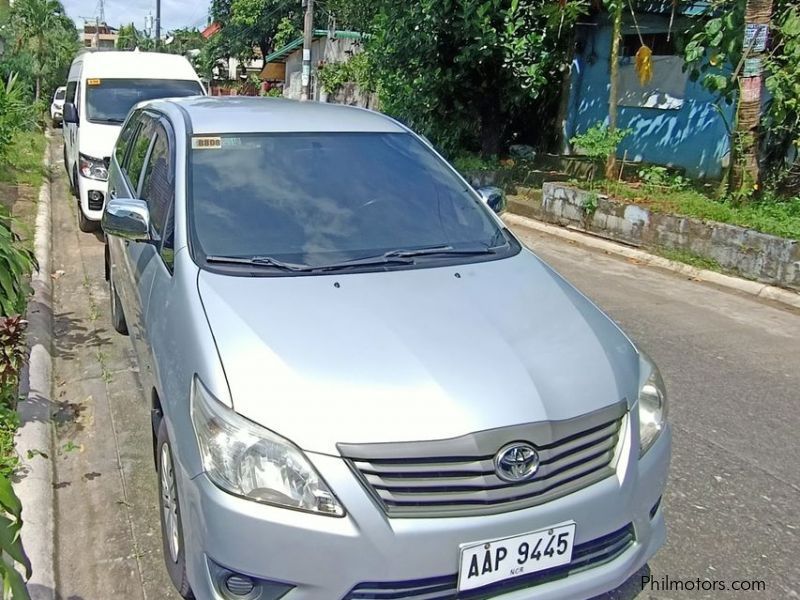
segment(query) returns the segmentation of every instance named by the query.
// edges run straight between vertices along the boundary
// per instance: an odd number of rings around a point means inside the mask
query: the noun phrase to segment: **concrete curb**
[[[643,251],[572,230],[549,224],[511,213],[505,213],[502,218],[506,223],[557,237],[612,254],[633,259],[645,264],[661,268],[722,287],[776,302],[792,308],[800,309],[800,294],[773,286],[694,267],[651,254]]]
[[[35,253],[40,269],[32,276],[33,298],[29,301],[27,319],[29,323],[27,336],[30,353],[29,363],[23,375],[20,389],[23,399],[17,404],[21,423],[17,439],[17,451],[21,458],[20,473],[14,486],[23,506],[22,541],[33,567],[33,574],[27,586],[33,600],[55,600],[54,545],[54,500],[53,477],[54,457],[51,419],[53,314],[52,307],[52,282],[50,265],[52,224],[51,219],[50,134],[45,135],[47,145],[43,163],[48,175],[40,190],[38,201],[35,236]]]

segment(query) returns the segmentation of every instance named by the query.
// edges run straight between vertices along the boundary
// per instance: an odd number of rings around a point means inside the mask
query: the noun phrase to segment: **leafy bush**
[[[653,165],[639,170],[638,173],[639,178],[647,187],[667,187],[676,190],[681,190],[689,187],[690,181],[680,175],[672,173],[665,167]]]
[[[30,600],[30,596],[27,590],[23,577],[15,568],[15,563],[21,564],[25,572],[26,579],[30,579],[31,571],[31,563],[22,545],[20,534],[23,522],[21,517],[22,506],[12,487],[10,480],[4,476],[0,476],[0,579],[2,580],[3,598],[17,600]]]
[[[368,55],[364,52],[360,52],[345,62],[331,63],[327,63],[319,70],[318,75],[319,80],[323,88],[329,93],[333,94],[343,85],[350,82],[355,83],[364,91],[374,91],[374,83],[371,77],[371,73],[368,59]]]
[[[27,282],[27,277],[33,267],[37,266],[33,253],[22,247],[18,235],[12,231],[9,219],[0,217],[0,316],[10,316],[23,312],[31,288]]]
[[[582,134],[576,135],[570,139],[570,143],[588,157],[594,160],[604,159],[613,153],[616,153],[617,148],[624,138],[631,133],[631,129],[618,129],[611,133],[606,125],[602,123],[597,123]]]
[[[17,83],[19,77],[13,72],[5,82],[0,82],[0,161],[5,160],[9,148],[16,133],[30,125],[32,112],[26,103],[24,93],[21,87]]]

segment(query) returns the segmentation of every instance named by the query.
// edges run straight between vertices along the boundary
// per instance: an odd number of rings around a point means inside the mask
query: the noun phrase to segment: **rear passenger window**
[[[117,162],[121,167],[124,163],[125,155],[128,147],[139,123],[139,115],[137,114],[131,117],[121,132],[115,147],[115,153]]]
[[[146,166],[140,195],[141,199],[147,202],[150,214],[151,225],[158,239],[163,239],[168,216],[174,193],[173,181],[170,175],[171,165],[167,134],[163,127],[158,126],[156,130],[156,137]]]
[[[133,195],[137,195],[138,185],[152,137],[153,129],[151,119],[144,118],[144,122],[131,142],[131,148],[123,171],[127,176]]]

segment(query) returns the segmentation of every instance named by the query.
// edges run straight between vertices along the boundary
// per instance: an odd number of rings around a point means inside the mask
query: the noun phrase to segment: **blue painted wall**
[[[634,131],[621,143],[618,154],[621,159],[626,150],[628,160],[680,167],[684,168],[689,176],[700,178],[720,178],[729,156],[729,141],[725,121],[732,123],[734,108],[724,102],[720,104],[724,119],[714,105],[716,98],[696,82],[688,81],[683,107],[676,110],[619,106],[618,124],[620,128],[629,128]],[[602,16],[595,26],[583,26],[578,34],[583,41],[581,53],[577,55],[572,67],[569,111],[565,127],[566,139],[583,132],[598,122],[607,122],[610,80],[609,72],[610,62],[611,25]],[[668,26],[669,16],[649,15],[651,25],[654,20],[663,19],[664,31]]]

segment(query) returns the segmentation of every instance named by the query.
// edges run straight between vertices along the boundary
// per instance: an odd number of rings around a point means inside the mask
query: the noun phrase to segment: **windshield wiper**
[[[314,269],[306,265],[301,265],[292,263],[288,263],[266,256],[241,257],[235,256],[218,256],[212,255],[205,257],[206,262],[210,263],[225,264],[233,264],[263,267],[270,267],[286,271],[295,272],[306,272]]]
[[[403,257],[394,257],[381,255],[381,256],[368,257],[324,265],[317,266],[308,268],[310,271],[319,272],[340,270],[357,267],[372,266],[399,265],[405,265],[414,264],[414,261],[409,258]]]
[[[382,255],[385,258],[404,258],[441,255],[446,256],[470,256],[492,254],[497,253],[493,248],[487,247],[460,249],[447,245],[442,245],[416,249],[402,250],[395,250],[387,252]]]

